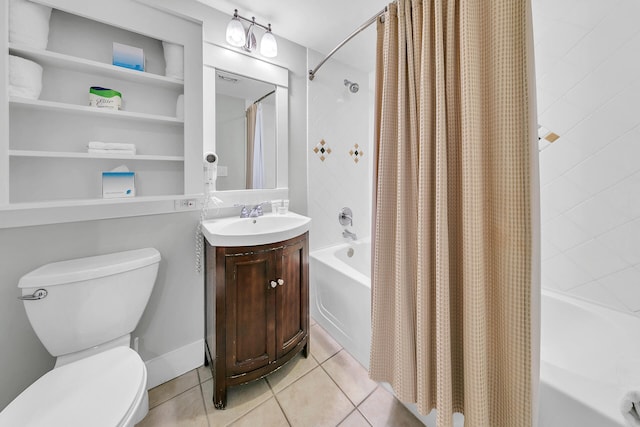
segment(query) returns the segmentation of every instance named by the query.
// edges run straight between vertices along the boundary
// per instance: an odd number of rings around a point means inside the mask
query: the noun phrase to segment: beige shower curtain
[[[528,1],[506,0],[397,0],[378,24],[378,44],[376,106],[376,188],[374,194],[372,340],[370,374],[373,379],[390,383],[400,400],[417,403],[419,411],[424,414],[437,407],[437,427],[452,426],[452,412],[464,412],[467,427],[512,427],[533,425],[536,372],[535,334],[532,330],[532,292],[538,292],[532,267],[531,166],[532,129],[531,104]]]
[[[256,128],[257,104],[254,103],[249,106],[246,111],[246,182],[245,189],[253,189],[254,155],[255,130]]]

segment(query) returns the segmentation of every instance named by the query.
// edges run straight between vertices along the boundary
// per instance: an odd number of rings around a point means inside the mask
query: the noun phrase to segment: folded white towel
[[[640,426],[640,391],[633,390],[626,393],[623,397],[621,401],[620,409],[622,414],[626,421],[628,426],[635,427]]]
[[[90,141],[88,144],[88,148],[95,149],[101,149],[110,150],[114,149],[121,150],[136,150],[135,144],[123,143],[111,143],[96,141]]]
[[[100,154],[121,155],[134,155],[136,154],[136,150],[128,150],[106,149],[99,149],[89,148],[88,151],[89,154]]]

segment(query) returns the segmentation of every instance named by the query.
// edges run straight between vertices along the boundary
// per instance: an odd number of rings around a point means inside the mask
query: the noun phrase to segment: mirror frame
[[[224,198],[225,205],[229,203],[240,203],[252,201],[247,199],[288,198],[288,78],[289,70],[248,55],[211,43],[203,42],[203,80],[204,101],[203,110],[204,118],[203,141],[203,152],[216,152],[216,129],[215,118],[216,70],[225,71],[268,83],[276,86],[276,189],[252,189],[216,191]]]

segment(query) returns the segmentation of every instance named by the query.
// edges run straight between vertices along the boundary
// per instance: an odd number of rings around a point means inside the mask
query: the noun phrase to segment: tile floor
[[[311,356],[306,359],[298,355],[279,370],[263,379],[229,389],[227,409],[215,410],[212,401],[213,386],[210,369],[203,366],[149,391],[149,413],[137,427],[165,426],[252,427],[291,427],[327,426],[355,427],[380,426],[407,427],[423,425],[385,389],[369,379],[366,370],[318,325],[312,321],[311,332]]]

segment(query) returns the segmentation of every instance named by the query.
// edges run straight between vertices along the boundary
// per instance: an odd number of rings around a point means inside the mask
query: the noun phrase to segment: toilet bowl
[[[148,411],[147,376],[146,366],[138,354],[129,347],[130,334],[135,328],[145,308],[156,278],[160,256],[156,249],[142,249],[48,264],[25,275],[20,281],[26,312],[36,333],[49,352],[57,358],[55,367],[22,392],[0,414],[0,427],[32,426],[63,427],[130,427],[142,420]]]
[[[147,378],[145,366],[136,352],[126,347],[117,347],[68,364],[48,372],[25,390],[0,414],[0,426],[34,426],[61,427],[71,426],[90,426],[129,427],[143,419],[148,410],[148,401],[146,387]]]

